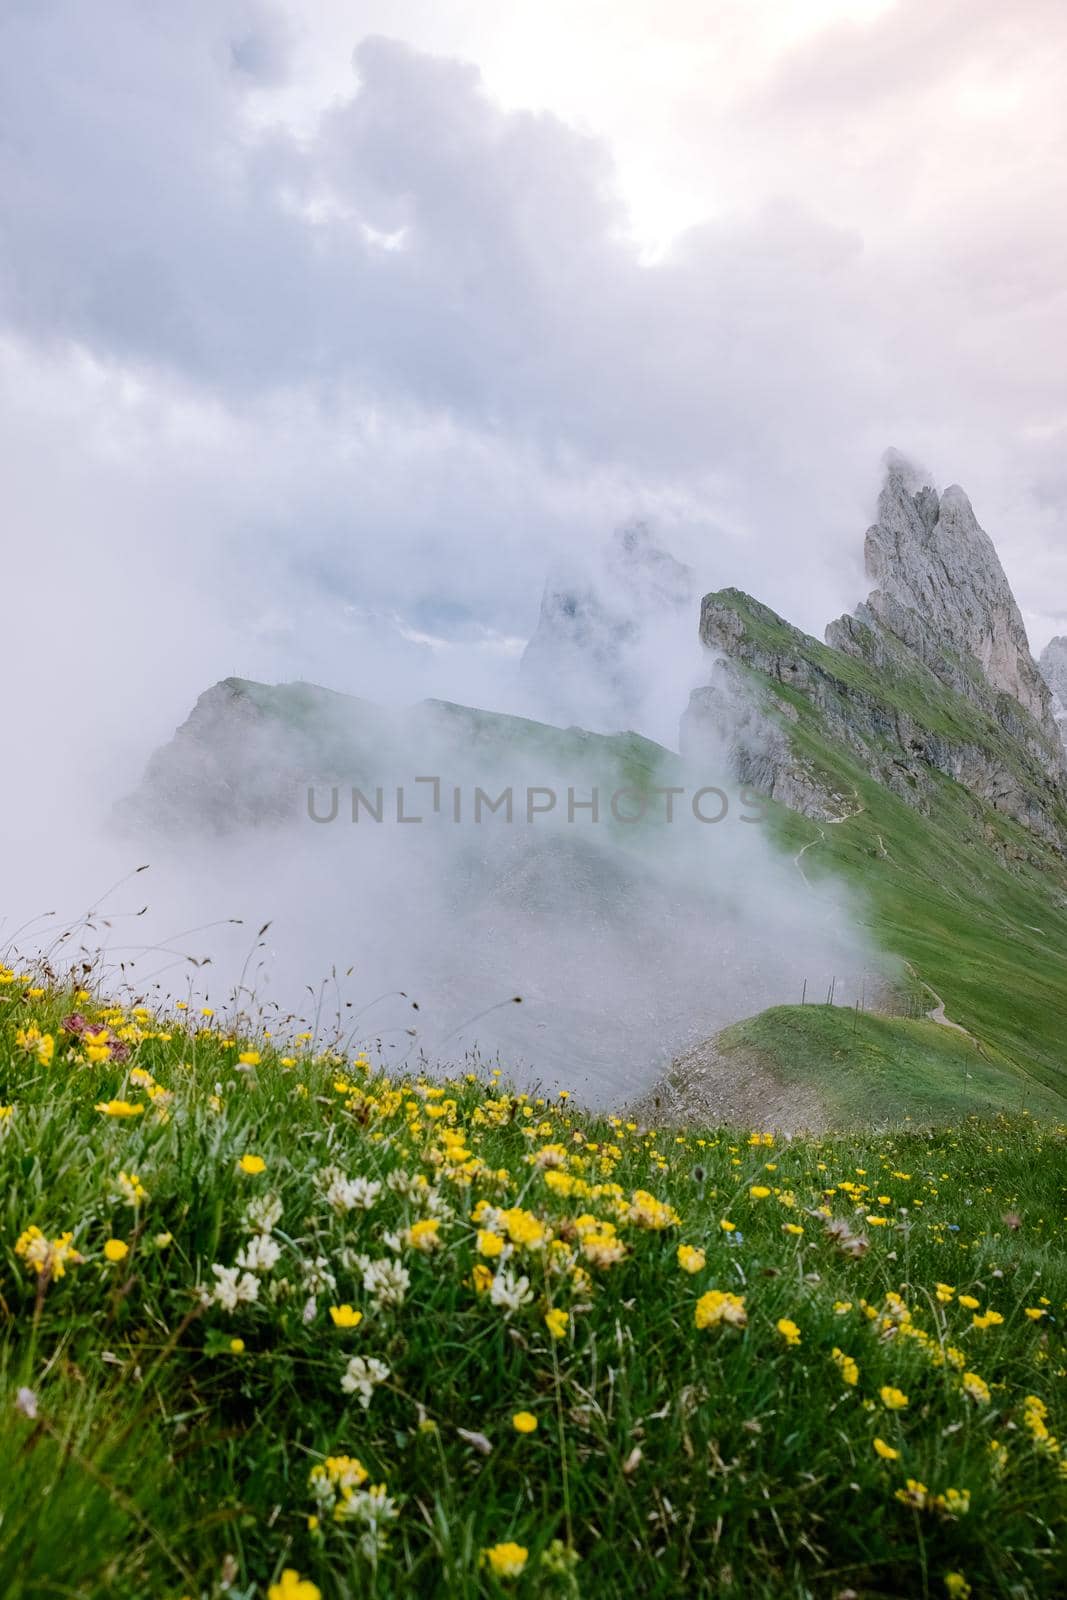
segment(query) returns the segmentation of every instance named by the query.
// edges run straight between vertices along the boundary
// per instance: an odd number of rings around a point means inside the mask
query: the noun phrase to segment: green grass
[[[1065,1366],[1067,1159],[1062,1131],[1027,1117],[963,1118],[957,1128],[774,1142],[733,1129],[661,1133],[514,1094],[494,1079],[392,1083],[317,1043],[241,1046],[217,1020],[162,1019],[0,973],[0,1591],[7,1597],[265,1597],[291,1567],[325,1600],[372,1596],[540,1596],[905,1597],[949,1595],[948,1574],[962,1574],[976,1596],[1053,1597],[1066,1581],[1067,1485],[1052,1436],[1067,1435]],[[383,1541],[367,1540],[365,1489],[346,1518],[310,1524],[312,1470],[341,1455],[357,1458],[396,1506]],[[231,1311],[200,1296],[249,1244],[249,1206],[270,1200],[271,1263],[255,1273],[256,1297]],[[697,1327],[696,1308],[712,1290],[742,1297],[746,1325]],[[382,1304],[362,1259],[399,1261],[409,1278],[401,1304]],[[355,1355],[388,1366],[365,1409],[341,1381]],[[517,1577],[496,1578],[481,1552],[512,1541],[527,1554]],[[381,1184],[369,1209],[343,1206],[336,1173]],[[529,1281],[514,1310],[493,1301],[506,1272]],[[33,1268],[69,1230],[62,1276]],[[62,1024],[73,1008],[108,1033],[80,1037]],[[329,1308],[347,1303],[363,1314],[353,1329],[335,1326]],[[681,1242],[706,1254],[692,1276],[678,1264]],[[144,1108],[125,1118],[95,1109],[115,1098]],[[908,1479],[926,1485],[923,1506],[908,1502]],[[535,1433],[514,1430],[516,1412],[536,1417]],[[884,1387],[908,1396],[904,1409],[887,1408]],[[549,1308],[563,1314],[558,1340],[545,1323]],[[122,1261],[107,1260],[108,1240],[128,1246]],[[953,1046],[936,1040],[939,1071]]]
[[[926,769],[931,792],[921,806],[907,803],[872,776],[858,754],[834,736],[822,712],[808,696],[756,670],[748,672],[754,690],[769,702],[789,705],[780,725],[798,754],[830,791],[855,796],[857,811],[839,824],[820,823],[772,804],[768,808],[771,829],[782,850],[794,854],[808,844],[801,866],[808,880],[831,876],[857,890],[857,913],[879,948],[900,958],[944,999],[948,1016],[979,1038],[991,1057],[1009,1064],[1030,1095],[1035,1081],[1067,1101],[1067,868],[1060,852],[934,769]],[[876,673],[867,663],[817,643],[743,595],[727,590],[716,599],[735,608],[753,645],[792,661],[805,659],[840,687],[838,712],[847,717],[851,694],[884,708],[889,719],[898,712],[953,742],[977,742],[1039,792],[1041,783],[1031,760],[995,721],[917,664],[914,673]],[[1047,781],[1040,796],[1049,805]]]
[[[717,1041],[723,1056],[763,1067],[782,1083],[815,1091],[825,1106],[829,1123],[833,1128],[911,1124],[915,1127],[951,1123],[970,1114],[1022,1113],[1054,1118],[1063,1111],[1060,1096],[1024,1076],[969,1037],[930,1020],[882,1016],[823,1005],[776,1007],[726,1030]]]

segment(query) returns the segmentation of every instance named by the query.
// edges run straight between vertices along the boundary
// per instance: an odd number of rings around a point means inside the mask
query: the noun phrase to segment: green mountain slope
[[[1027,827],[936,767],[924,754],[935,740],[939,753],[967,750],[985,755],[991,774],[1004,770],[1015,785],[1031,792],[1043,815],[1067,826],[1059,796],[1021,740],[918,663],[882,670],[807,637],[750,598],[730,589],[705,600],[731,637],[729,672],[787,744],[792,760],[814,789],[844,800],[837,821],[808,816],[771,800],[769,807],[773,833],[811,883],[833,874],[861,891],[870,928],[880,947],[901,957],[944,1003],[948,1014],[1018,1073],[1061,1095],[1067,1093],[1067,872],[1059,842]],[[898,731],[905,716],[911,745],[906,764]],[[895,764],[898,793],[887,785],[886,768]],[[790,1045],[782,1039],[781,1070],[788,1070]]]

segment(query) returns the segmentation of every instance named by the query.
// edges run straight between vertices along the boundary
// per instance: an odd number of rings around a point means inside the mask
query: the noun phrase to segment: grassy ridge
[[[814,1092],[831,1110],[834,1127],[944,1124],[969,1115],[1004,1112],[1054,1118],[1063,1110],[1061,1097],[978,1045],[971,1037],[928,1020],[860,1014],[838,1007],[812,1005],[776,1007],[724,1031],[716,1043],[727,1061],[765,1066],[779,1082]]]
[[[801,869],[812,882],[822,874],[844,880],[860,892],[860,909],[879,947],[902,958],[944,998],[948,1014],[1022,1075],[1067,1098],[1067,982],[1067,870],[1062,853],[930,766],[925,770],[930,792],[920,804],[910,805],[877,779],[833,731],[832,721],[850,718],[850,695],[883,712],[887,731],[881,752],[888,761],[899,753],[892,731],[899,716],[956,746],[977,745],[1048,807],[1052,790],[1034,760],[994,719],[919,665],[881,669],[808,638],[761,605],[734,590],[714,597],[735,611],[744,633],[740,652],[811,664],[833,711],[829,719],[808,695],[760,671],[744,668],[758,697],[782,708],[780,726],[796,752],[828,792],[854,797],[855,813],[839,823],[819,823],[772,804],[767,808],[772,829],[782,848],[795,854],[806,846]]]
[[[1063,1591],[1067,1490],[1056,1434],[1064,1434],[1067,1164],[1062,1133],[1026,1118],[965,1121],[957,1130],[774,1143],[740,1131],[706,1130],[676,1137],[511,1094],[497,1079],[393,1083],[304,1039],[280,1052],[265,1037],[243,1044],[210,1017],[164,1019],[0,973],[0,1442],[0,1586],[6,1596],[227,1596],[339,1600],[366,1595],[802,1596],[1051,1595]]]

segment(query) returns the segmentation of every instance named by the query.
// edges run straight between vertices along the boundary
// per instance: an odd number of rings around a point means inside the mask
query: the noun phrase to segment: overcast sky
[[[1036,647],[1067,627],[1066,146],[1062,74],[1067,22],[1056,0],[391,0],[185,0],[7,0],[0,11],[0,447],[5,481],[6,675],[45,705],[76,706],[103,762],[140,759],[222,674],[315,679],[371,697],[435,693],[499,704],[536,615],[546,569],[639,512],[710,587],[738,583],[812,631],[863,596],[862,534],[873,513],[882,450],[891,443],[967,489],[1015,584]]]

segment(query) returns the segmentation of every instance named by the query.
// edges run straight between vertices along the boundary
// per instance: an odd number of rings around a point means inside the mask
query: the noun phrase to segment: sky
[[[745,0],[489,4],[481,0],[215,0],[173,8],[155,0],[112,0],[103,10],[60,0],[8,0],[0,16],[0,442],[7,485],[5,531],[24,605],[7,649],[21,660],[48,616],[51,659],[65,658],[82,609],[97,614],[77,648],[79,684],[132,763],[218,676],[307,677],[370,696],[505,699],[548,572],[570,553],[595,548],[626,518],[642,514],[709,587],[738,583],[812,631],[863,597],[862,534],[872,515],[883,450],[891,444],[925,464],[936,483],[963,482],[1009,571],[1037,648],[1067,625],[1065,310],[1064,106],[1058,76],[1067,16],[1055,0]],[[182,613],[182,629],[159,629],[160,609]],[[130,710],[108,718],[120,681]]]

